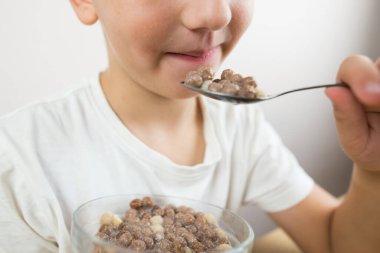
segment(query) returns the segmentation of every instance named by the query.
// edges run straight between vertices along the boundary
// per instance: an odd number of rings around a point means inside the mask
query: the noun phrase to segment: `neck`
[[[116,74],[108,70],[101,74],[101,82],[106,98],[114,111],[125,126],[138,138],[148,146],[166,156],[177,164],[188,165],[192,165],[197,164],[203,161],[205,149],[205,145],[203,129],[203,119],[200,106],[196,98],[180,99],[172,99],[161,96],[147,90],[143,87],[129,79],[122,74]]]
[[[182,99],[172,99],[160,96],[149,91],[121,73],[108,69],[102,73],[100,78],[102,88],[109,103],[114,111],[123,123],[129,128],[133,125],[143,125],[148,128],[152,123],[156,128],[157,125],[170,126],[181,124],[190,124],[192,122],[196,122],[200,115],[200,109],[196,98]]]

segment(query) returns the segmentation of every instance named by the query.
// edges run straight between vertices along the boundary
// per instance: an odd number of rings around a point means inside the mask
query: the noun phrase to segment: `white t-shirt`
[[[268,212],[284,210],[294,205],[306,197],[312,189],[313,181],[300,167],[293,155],[285,148],[277,135],[265,120],[262,113],[254,106],[237,106],[201,98],[203,107],[206,148],[204,162],[194,166],[179,165],[149,147],[133,135],[121,122],[108,104],[100,85],[97,75],[93,75],[84,86],[56,100],[34,104],[4,117],[0,120],[0,252],[71,252],[69,233],[72,213],[80,205],[89,200],[103,196],[119,194],[161,194],[202,200],[235,211],[242,205],[253,202]]]

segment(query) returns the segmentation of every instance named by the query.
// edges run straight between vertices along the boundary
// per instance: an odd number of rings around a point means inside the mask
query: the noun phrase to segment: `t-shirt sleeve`
[[[60,237],[63,238],[62,234],[56,230],[60,224],[52,216],[54,207],[52,207],[44,196],[40,195],[31,182],[33,182],[33,178],[28,179],[23,170],[17,170],[12,162],[4,154],[0,152],[0,252],[34,252],[38,253],[65,252],[70,252],[66,247],[58,247],[58,243],[56,239]]]
[[[251,122],[255,127],[254,135],[252,136],[253,144],[253,153],[250,157],[252,166],[249,171],[248,176],[247,187],[245,192],[244,203],[255,203],[263,210],[267,212],[275,212],[287,209],[297,204],[310,194],[314,184],[312,179],[301,167],[295,157],[283,143],[278,135],[269,123],[265,119],[262,112],[258,110],[253,115]]]

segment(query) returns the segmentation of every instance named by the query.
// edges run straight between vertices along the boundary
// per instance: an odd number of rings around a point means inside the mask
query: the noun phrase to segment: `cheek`
[[[242,35],[250,25],[253,16],[254,8],[254,1],[250,1],[244,0],[243,1],[239,1],[233,6],[232,13],[233,20],[232,21],[232,26],[236,33]]]
[[[154,42],[161,41],[164,31],[163,31],[165,23],[162,22],[166,19],[162,19],[162,12],[157,10],[154,3],[148,4],[148,1],[144,0],[140,0],[136,2],[128,0],[112,0],[114,2],[99,12],[99,18],[105,33],[110,43],[114,48],[123,51],[121,52],[132,50],[146,50],[154,44]]]
[[[119,63],[129,68],[149,68],[153,67],[155,59],[160,52],[160,47],[157,41],[161,41],[161,34],[159,28],[157,25],[147,20],[135,20],[134,24],[126,23],[127,25],[110,25],[106,30],[109,47],[114,51],[114,57],[118,58]]]
[[[151,68],[159,64],[159,58],[165,49],[165,45],[171,40],[170,35],[170,24],[166,23],[162,20],[158,21],[154,18],[145,16],[134,19],[132,25],[131,23],[125,26],[121,29],[115,32],[114,36],[118,38],[118,48],[120,53],[126,57],[132,57],[136,63],[140,65],[144,65],[144,68]]]
[[[253,1],[245,1],[237,1],[232,7],[232,19],[229,25],[228,29],[231,34],[231,40],[224,47],[224,59],[228,55],[245,32],[249,26],[251,22],[253,15]]]

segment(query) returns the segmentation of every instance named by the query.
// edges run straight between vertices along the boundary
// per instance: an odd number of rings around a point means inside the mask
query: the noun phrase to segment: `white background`
[[[225,63],[223,68],[230,67],[241,73],[255,76],[262,88],[269,93],[300,87],[334,82],[337,69],[341,61],[349,55],[359,53],[368,55],[373,59],[380,55],[380,15],[380,1],[376,0],[256,0],[255,15],[252,25],[232,55]],[[106,57],[103,37],[99,25],[88,27],[79,23],[72,10],[68,0],[61,1],[55,0],[0,0],[0,114],[4,114],[34,101],[61,94],[68,90],[79,86],[81,78],[86,75],[103,69],[106,65]],[[300,162],[316,181],[325,187],[335,195],[340,195],[346,190],[351,170],[350,162],[339,149],[330,105],[322,90],[315,90],[286,96],[260,105],[267,112],[267,117],[282,136],[285,142],[297,156]],[[274,226],[260,211],[253,207],[244,207],[241,212],[253,225],[257,235],[266,231]]]

